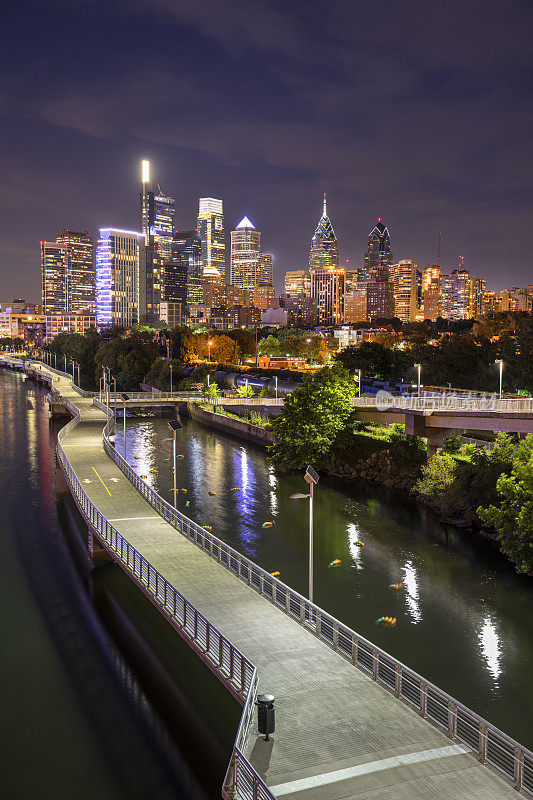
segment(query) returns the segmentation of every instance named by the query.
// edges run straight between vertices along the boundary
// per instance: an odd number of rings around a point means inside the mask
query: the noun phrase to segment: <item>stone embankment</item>
[[[252,424],[246,421],[208,411],[202,408],[197,403],[187,402],[187,413],[191,418],[201,422],[212,428],[223,431],[263,446],[266,447],[274,443],[275,439],[275,435],[273,432]]]
[[[399,491],[410,492],[417,478],[416,471],[400,470],[387,449],[372,454],[368,458],[352,464],[341,461],[335,463],[327,468],[328,473],[333,476],[348,479],[361,479],[370,481]]]

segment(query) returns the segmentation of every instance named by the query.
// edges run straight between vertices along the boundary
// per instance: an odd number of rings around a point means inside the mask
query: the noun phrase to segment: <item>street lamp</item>
[[[498,358],[495,362],[496,365],[499,365],[499,398],[501,401],[502,397],[502,388],[503,366],[503,360]]]
[[[171,396],[173,393],[173,366],[170,362],[169,366],[170,370],[170,390]]]
[[[65,353],[64,358],[64,371],[66,374],[67,370],[67,357]]]
[[[124,461],[127,457],[126,440],[126,403],[129,399],[128,395],[122,392],[121,397],[123,401],[123,432],[124,454]]]
[[[417,380],[418,386],[418,388],[417,395],[419,399],[421,395],[421,365],[422,364],[418,363],[413,366],[417,367],[418,375],[418,382]]]
[[[313,493],[314,485],[318,483],[319,477],[315,470],[310,466],[308,466],[303,479],[309,484],[309,494],[298,493],[291,495],[289,499],[293,500],[304,499],[309,499],[309,587],[308,596],[311,603],[313,602]]]
[[[181,423],[176,419],[168,422],[168,427],[172,430],[173,434],[173,484],[174,506],[176,508],[177,499],[176,501],[177,488],[176,481],[177,481],[176,468],[176,431],[182,428]]]
[[[211,361],[210,354],[211,350],[212,342],[210,339],[208,342],[208,359],[209,363]]]
[[[357,370],[358,374],[358,396],[361,397],[361,381],[362,373],[361,369],[359,369]]]

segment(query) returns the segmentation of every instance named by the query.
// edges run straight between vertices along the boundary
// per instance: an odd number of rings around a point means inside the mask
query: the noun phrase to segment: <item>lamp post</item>
[[[277,401],[278,397],[278,375],[274,376],[275,384],[275,398]]]
[[[170,390],[171,396],[173,393],[173,366],[170,362],[169,366],[170,370]]]
[[[211,359],[210,355],[211,351],[212,342],[210,339],[208,342],[208,360],[210,364]]]
[[[74,385],[75,377],[75,363],[76,363],[72,358],[72,382]]]
[[[168,422],[168,427],[172,430],[173,436],[173,484],[174,506],[176,508],[177,499],[176,501],[177,488],[176,481],[177,481],[176,456],[176,431],[182,428],[181,423],[176,419]]]
[[[419,399],[421,396],[421,365],[422,364],[418,363],[413,366],[417,367],[417,372],[418,376],[417,383],[418,386],[417,395]]]
[[[290,500],[309,499],[309,585],[308,596],[311,603],[313,602],[313,546],[314,542],[313,521],[313,493],[314,485],[318,483],[319,477],[315,470],[309,465],[304,476],[304,480],[309,484],[309,494],[297,493],[290,496]]]
[[[68,356],[64,355],[64,371],[66,374],[67,370],[67,357]]]
[[[499,365],[499,398],[501,401],[502,397],[502,388],[503,366],[503,360],[498,358],[495,362],[496,365]]]
[[[123,432],[124,454],[124,461],[127,457],[126,436],[126,403],[129,399],[128,395],[122,392],[121,397],[123,401]]]
[[[361,381],[362,373],[361,369],[359,369],[357,370],[358,374],[358,396],[361,397]]]

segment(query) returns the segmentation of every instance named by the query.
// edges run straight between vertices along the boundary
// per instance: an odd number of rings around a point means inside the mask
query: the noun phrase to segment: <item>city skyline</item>
[[[335,210],[333,220],[343,260],[360,267],[370,226],[380,215],[390,227],[397,259],[411,259],[420,265],[435,262],[438,232],[443,230],[441,264],[454,268],[461,253],[472,272],[485,275],[491,290],[503,284],[525,285],[531,269],[528,243],[515,232],[526,230],[531,211],[530,177],[524,167],[530,153],[528,44],[533,28],[533,7],[518,0],[505,4],[491,0],[484,4],[483,20],[471,26],[472,3],[452,2],[445,7],[424,7],[423,19],[411,0],[400,14],[395,4],[385,2],[379,18],[368,18],[353,4],[336,4],[336,14],[326,15],[320,30],[313,25],[314,7],[251,4],[234,29],[207,3],[196,9],[170,8],[141,1],[129,12],[111,10],[99,1],[66,9],[60,4],[30,1],[31,31],[8,5],[5,23],[12,33],[2,56],[7,79],[2,133],[4,186],[0,243],[6,294],[38,295],[34,240],[49,238],[59,224],[96,235],[102,225],[137,228],[134,195],[138,157],[150,159],[163,188],[175,198],[177,228],[194,228],[198,197],[223,198],[227,230],[245,215],[256,221],[274,250],[276,286],[280,288],[283,271],[304,267],[310,227],[316,221],[318,200],[325,190]],[[168,99],[171,89],[183,98],[178,116]],[[86,53],[70,52],[81,33]],[[378,55],[372,45],[378,25],[382,44]],[[137,59],[131,70],[124,67],[133,48]],[[410,18],[417,18],[416,32],[406,25]],[[40,64],[38,76],[28,62]],[[128,35],[116,36],[121,24]]]

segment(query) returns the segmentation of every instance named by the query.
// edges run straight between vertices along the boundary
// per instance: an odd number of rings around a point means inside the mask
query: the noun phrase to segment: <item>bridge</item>
[[[455,800],[460,797],[493,800],[516,797],[516,791],[533,798],[533,754],[444,692],[310,602],[182,514],[158,495],[116,451],[109,437],[114,423],[111,409],[100,409],[68,379],[31,366],[50,384],[74,417],[58,435],[57,457],[78,507],[88,525],[91,553],[103,548],[136,584],[242,705],[242,715],[222,792],[223,797],[262,800],[283,797],[305,800],[357,797],[379,800]],[[258,690],[276,695],[277,731],[269,743],[257,734],[254,705]]]

